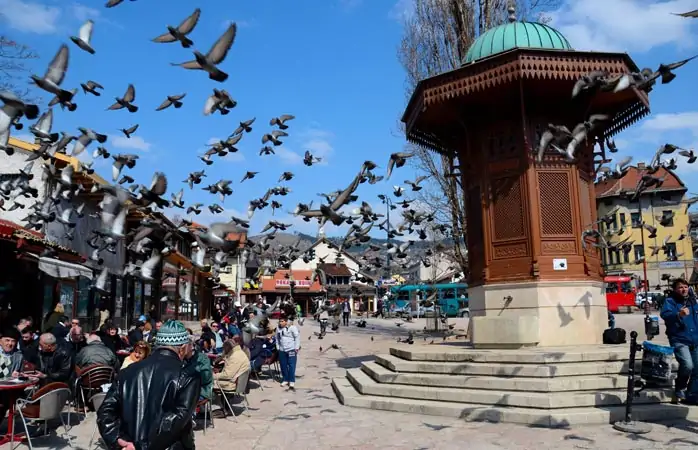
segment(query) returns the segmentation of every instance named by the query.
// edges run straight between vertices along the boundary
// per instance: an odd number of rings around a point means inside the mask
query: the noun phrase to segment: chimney
[[[640,170],[645,170],[646,168],[646,164],[644,162],[640,162],[637,164],[637,168]]]

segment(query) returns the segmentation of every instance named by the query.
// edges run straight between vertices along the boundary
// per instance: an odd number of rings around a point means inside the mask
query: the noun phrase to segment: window
[[[672,213],[672,211],[670,210],[664,210],[663,212],[662,210],[662,215],[666,217],[670,216]],[[666,227],[669,227],[673,226],[674,222],[673,221],[673,217],[668,221],[667,225],[663,225]]]
[[[612,219],[610,222],[606,222],[606,229],[607,231],[612,230],[616,230],[618,229],[617,220],[617,216],[615,213],[612,217]]]
[[[670,260],[676,260],[677,256],[677,252],[676,243],[667,243],[666,246],[665,253]]]
[[[634,245],[633,249],[634,253],[634,259],[637,260],[645,256],[644,247],[641,245]]]
[[[629,260],[629,257],[631,250],[629,247],[623,247],[623,262],[627,264],[627,263],[631,262]]]
[[[631,215],[631,220],[632,228],[641,228],[642,226],[642,220],[640,212],[632,212]]]
[[[621,227],[625,227],[626,225],[626,217],[625,213],[620,213],[619,215],[620,225]]]
[[[612,294],[618,292],[618,287],[617,282],[609,282],[606,286],[606,293]]]
[[[625,281],[621,282],[621,292],[626,293],[631,293],[633,287],[631,282],[629,281]]]

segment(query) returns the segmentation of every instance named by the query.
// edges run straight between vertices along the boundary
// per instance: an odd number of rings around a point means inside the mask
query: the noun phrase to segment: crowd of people
[[[85,334],[79,321],[66,316],[60,303],[44,320],[42,328],[36,327],[32,318],[23,318],[17,325],[2,332],[0,340],[0,378],[24,378],[36,381],[36,387],[62,383],[76,390],[82,373],[91,368],[100,367],[114,368],[116,374],[98,414],[98,424],[101,435],[110,448],[139,448],[147,442],[149,448],[166,448],[176,444],[189,448],[193,438],[193,418],[202,402],[213,401],[214,387],[226,391],[236,391],[237,380],[247,373],[260,372],[263,365],[279,363],[281,374],[281,385],[290,389],[295,389],[295,369],[300,346],[300,332],[283,314],[275,328],[265,317],[259,332],[243,340],[247,323],[266,307],[263,303],[243,307],[238,303],[217,321],[202,321],[200,333],[195,333],[178,321],[161,322],[156,315],[141,316],[128,332],[122,332],[104,315],[97,330]],[[5,413],[9,406],[9,398],[0,395],[0,412]]]

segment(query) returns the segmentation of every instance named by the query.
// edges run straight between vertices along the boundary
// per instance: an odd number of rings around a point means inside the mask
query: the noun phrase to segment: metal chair
[[[235,391],[226,390],[222,389],[218,380],[214,378],[215,388],[219,393],[221,397],[221,404],[223,411],[224,417],[226,417],[226,405],[231,412],[237,423],[237,416],[234,411],[231,404],[228,399],[227,395],[240,396],[243,400],[243,412],[247,411],[247,415],[249,416],[249,404],[246,393],[248,380],[249,380],[249,371],[243,373],[235,380],[236,386]]]
[[[97,412],[101,406],[103,402],[106,397],[106,393],[102,392],[92,396],[89,401],[93,404],[95,412]],[[97,421],[95,419],[95,424],[93,432],[90,441],[88,445],[88,450],[92,448],[92,444],[94,440],[95,434],[97,433],[98,429]]]
[[[212,404],[211,400],[207,399],[203,399],[198,401],[197,406],[196,404],[197,409],[203,408],[204,416],[204,423],[203,434],[205,435],[209,422],[211,427],[215,429],[212,412]]]
[[[70,422],[70,410],[68,410],[68,424],[63,420],[62,412],[65,406],[70,400],[72,395],[69,387],[64,383],[52,383],[37,391],[32,399],[18,399],[16,402],[16,409],[19,413],[26,434],[27,442],[29,449],[33,450],[32,444],[28,428],[28,421],[35,422],[44,422],[44,436],[48,435],[48,421],[59,418],[65,430],[65,438],[71,448],[72,444],[70,438],[68,425]],[[14,426],[11,438],[11,443],[14,442]]]
[[[264,350],[263,354],[265,358],[261,366],[262,372],[265,366],[267,366],[267,372],[272,381],[276,381],[277,377],[276,374],[280,374],[280,367],[278,359],[278,354],[270,350]]]
[[[116,372],[114,368],[106,365],[94,365],[86,368],[79,372],[74,386],[76,410],[79,410],[79,400],[81,400],[86,413],[87,406],[86,403],[86,398],[90,398],[97,391],[101,392],[103,385],[112,384],[116,376]]]

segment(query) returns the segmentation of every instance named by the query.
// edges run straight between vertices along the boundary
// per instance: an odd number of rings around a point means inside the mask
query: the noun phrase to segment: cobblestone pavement
[[[368,328],[342,327],[337,335],[330,332],[324,340],[319,340],[311,334],[319,329],[315,322],[307,320],[301,329],[303,348],[300,354],[296,392],[292,392],[267,379],[262,379],[263,391],[254,385],[249,396],[251,411],[236,422],[231,418],[222,419],[216,406],[215,428],[208,428],[205,435],[200,431],[195,432],[198,449],[217,449],[233,441],[236,448],[252,449],[313,448],[351,449],[461,449],[465,447],[479,449],[601,449],[698,448],[698,423],[655,424],[651,433],[640,436],[627,435],[615,431],[608,425],[553,430],[504,424],[472,423],[454,419],[351,408],[339,404],[330,386],[330,378],[344,375],[345,368],[356,367],[374,354],[387,352],[389,347],[396,345],[396,338],[406,334],[405,328],[420,330],[425,326],[423,320],[397,328],[392,320],[370,319]],[[94,426],[94,413],[90,413],[81,423],[72,429],[74,448],[86,449]],[[65,442],[55,437],[35,440],[35,447],[67,448]],[[637,320],[641,327],[641,317],[623,316],[624,325],[629,331]],[[459,319],[455,328],[465,328],[467,321]],[[425,344],[419,336],[415,346]],[[340,345],[340,350],[330,348],[332,344]]]

